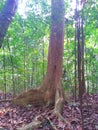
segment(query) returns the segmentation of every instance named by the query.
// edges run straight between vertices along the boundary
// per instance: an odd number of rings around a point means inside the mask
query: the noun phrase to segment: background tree
[[[0,47],[1,49],[2,43],[3,41],[9,26],[12,20],[12,19],[15,14],[17,8],[18,2],[18,0],[7,0],[0,14]]]

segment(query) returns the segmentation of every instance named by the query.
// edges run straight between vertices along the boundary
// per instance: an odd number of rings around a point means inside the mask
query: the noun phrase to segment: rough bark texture
[[[21,94],[15,99],[14,98],[13,103],[19,104],[20,105],[24,105],[24,106],[29,104],[36,105],[55,105],[55,112],[57,111],[61,112],[64,100],[64,93],[63,89],[61,85],[62,77],[62,62],[63,52],[64,34],[64,0],[53,0],[51,1],[52,9],[51,7],[52,11],[51,20],[52,18],[51,27],[50,39],[49,46],[48,59],[48,63],[46,75],[44,80],[40,88],[36,89],[33,89],[28,91]]]
[[[0,13],[0,49],[2,47],[2,43],[3,41],[9,26],[11,22],[13,17],[15,14],[17,8],[18,2],[18,0],[7,0],[1,12]]]

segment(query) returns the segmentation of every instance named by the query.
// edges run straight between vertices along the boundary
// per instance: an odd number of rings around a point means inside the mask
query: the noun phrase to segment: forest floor
[[[54,114],[53,116],[53,107],[47,108],[49,107],[35,107],[29,106],[25,108],[11,104],[10,102],[0,102],[0,130],[16,130],[19,128],[24,126],[33,121],[36,116],[40,115],[44,118],[46,119],[38,128],[32,129],[34,130],[82,130],[82,123],[84,126],[84,130],[98,130],[98,94],[95,94],[91,95],[84,95],[83,99],[82,110],[83,115],[81,119],[81,112],[79,102],[73,102],[72,98],[69,103],[64,105],[63,112],[62,114],[64,118],[65,119],[70,122],[71,125],[69,129],[67,125],[68,124],[66,124],[55,116]],[[9,94],[7,94],[7,98],[11,97],[11,95]],[[52,123],[55,128],[53,129],[51,126]],[[83,119],[83,123],[82,121]],[[32,130],[31,128],[30,130]]]

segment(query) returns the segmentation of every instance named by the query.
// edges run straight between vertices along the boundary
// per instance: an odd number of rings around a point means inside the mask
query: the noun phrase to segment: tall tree
[[[86,92],[85,85],[84,69],[84,43],[85,45],[84,41],[85,43],[84,38],[84,31],[83,22],[84,24],[83,17],[83,10],[85,3],[84,4],[85,0],[84,2],[80,2],[77,0],[76,1],[77,5],[76,6],[76,13],[75,11],[76,15],[75,13],[76,17],[76,23],[77,21],[76,25],[77,35],[78,51],[77,49],[78,53],[78,77],[79,89],[79,93],[80,99],[82,95]],[[81,14],[79,13],[80,11],[80,9],[78,9],[78,6],[82,7],[81,8]]]
[[[3,41],[9,26],[11,22],[13,17],[15,14],[17,8],[18,2],[18,0],[7,0],[0,14],[0,49],[2,47],[2,43]]]
[[[24,106],[29,104],[36,105],[55,105],[55,110],[61,112],[63,103],[64,101],[64,92],[61,84],[62,80],[62,61],[63,53],[64,35],[64,0],[51,0],[51,27],[50,40],[49,44],[48,61],[47,70],[46,75],[42,84],[41,87],[40,87],[36,89],[32,89],[26,92],[24,92],[14,99],[13,102],[14,103],[21,105],[25,105]]]

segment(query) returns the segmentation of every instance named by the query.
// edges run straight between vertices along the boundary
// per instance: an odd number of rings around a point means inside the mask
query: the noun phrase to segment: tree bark
[[[18,0],[7,0],[0,14],[0,49],[2,46],[2,44],[7,31],[9,26],[11,22],[13,17],[15,14],[17,8],[18,2]]]
[[[52,0],[52,15],[51,17],[52,21],[51,28],[50,41],[49,46],[48,61],[47,72],[43,83],[43,87],[47,90],[47,88],[50,92],[51,90],[51,99],[52,101],[50,102],[55,102],[55,95],[57,90],[57,88],[60,92],[62,88],[61,86],[62,78],[62,63],[63,51],[64,35],[64,1],[62,0],[61,1],[57,0]]]
[[[80,1],[76,0],[78,1],[75,3],[77,3],[76,8],[76,22],[77,36],[77,45],[78,59],[78,76],[79,90],[79,97],[82,98],[82,95],[86,92],[85,83],[84,68],[84,46],[85,42],[84,39],[85,41],[84,36],[84,31],[83,22],[84,24],[83,17],[83,7],[82,7],[84,4],[78,2]],[[78,6],[80,5],[82,8],[81,10],[81,14],[80,16],[79,11],[77,7]]]
[[[55,105],[55,109],[56,113],[57,111],[61,112],[64,100],[64,91],[61,84],[62,84],[62,61],[63,53],[64,35],[64,0],[51,0],[51,20],[51,27],[50,40],[49,45],[48,58],[48,62],[46,75],[42,84],[40,88],[34,89],[32,89],[28,91],[21,94],[13,100],[13,103],[26,106],[26,105],[30,104],[35,105]]]

